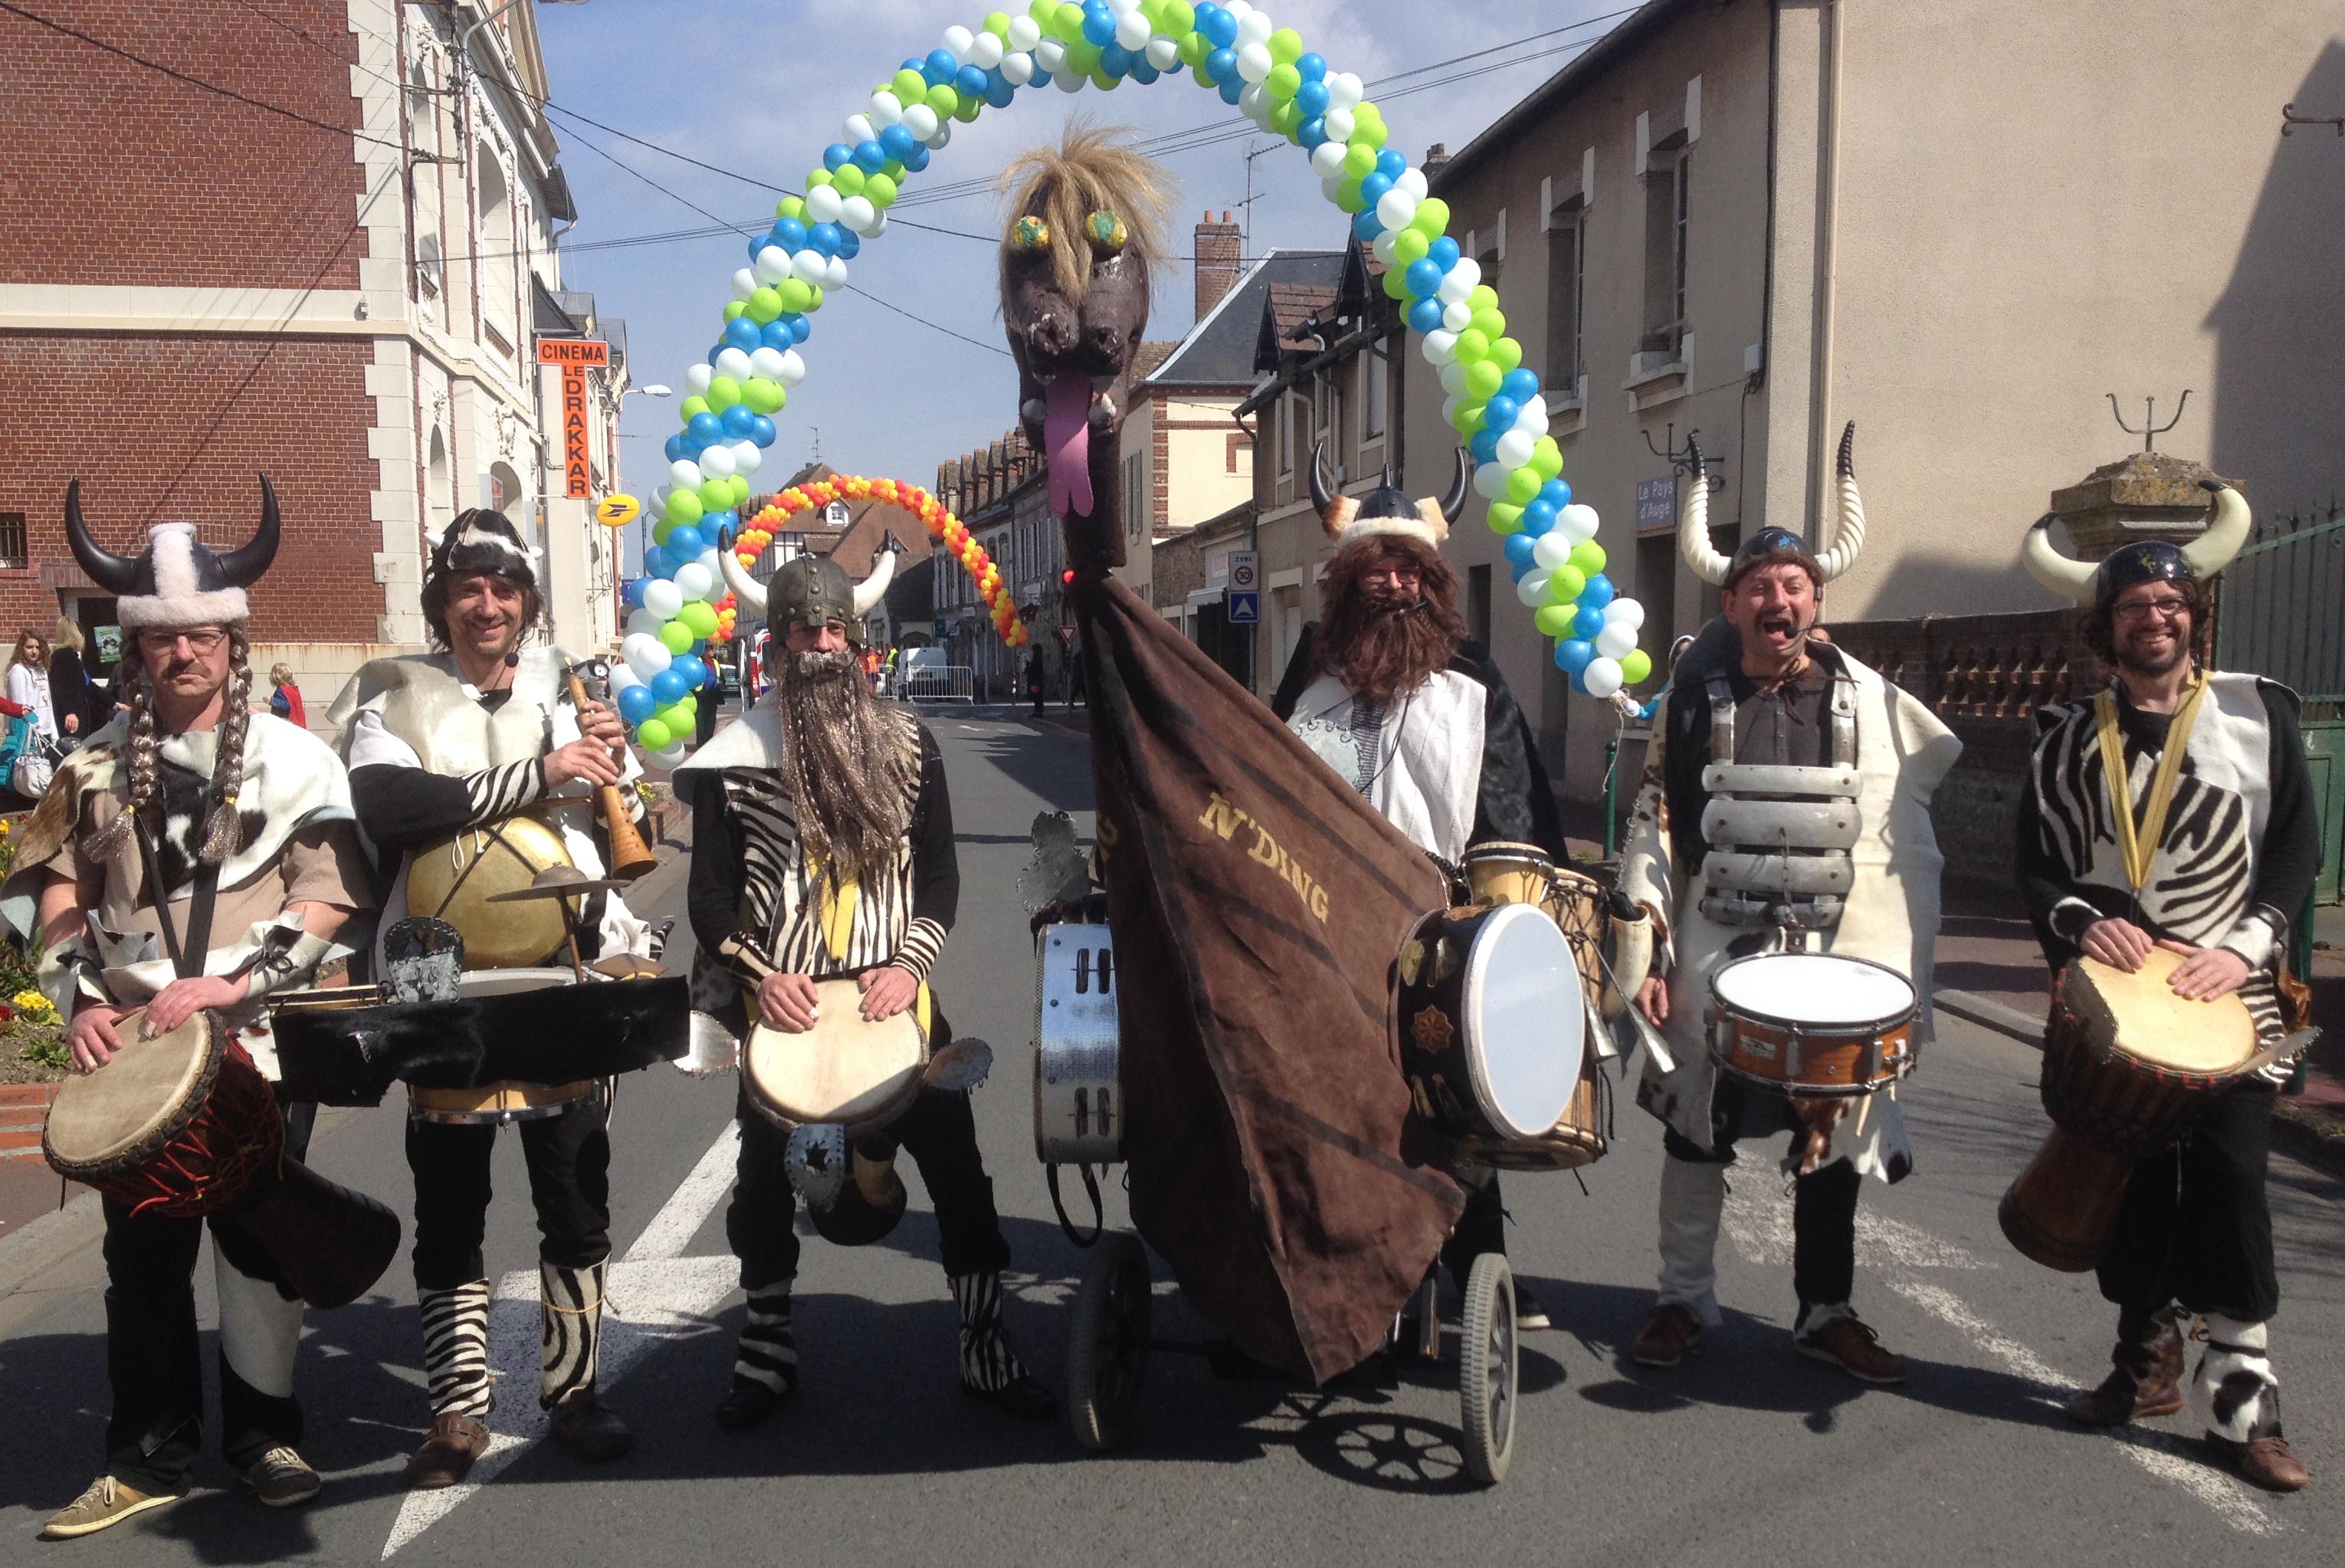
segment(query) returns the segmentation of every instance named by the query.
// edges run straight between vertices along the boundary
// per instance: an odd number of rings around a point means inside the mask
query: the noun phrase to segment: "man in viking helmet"
[[[940,755],[928,729],[907,709],[878,701],[863,677],[851,645],[893,575],[892,552],[859,586],[831,559],[804,555],[779,565],[768,587],[752,578],[727,547],[719,561],[746,616],[766,617],[774,633],[773,688],[740,719],[675,771],[675,786],[695,820],[687,909],[697,942],[695,1003],[742,1035],[754,1024],[793,1035],[848,1023],[817,1017],[817,981],[854,978],[866,1023],[913,1013],[939,1060],[951,1034],[930,993],[929,977],[957,914],[959,881],[949,797]],[[793,1218],[802,1195],[817,1231],[844,1246],[868,1243],[891,1230],[907,1200],[891,1164],[898,1145],[917,1161],[934,1203],[943,1266],[959,1313],[959,1378],[965,1391],[1026,1418],[1048,1417],[1056,1403],[1027,1373],[1004,1330],[1001,1274],[1010,1258],[979,1150],[967,1089],[939,1086],[933,1074],[908,1109],[877,1134],[832,1140],[838,1126],[787,1125],[743,1093],[736,1183],[725,1224],[748,1303],[729,1390],[716,1410],[720,1427],[746,1430],[771,1417],[799,1381],[790,1301],[801,1250]]]
[[[525,821],[535,830],[523,843],[557,837],[562,858],[587,879],[602,879],[605,861],[594,833],[594,790],[639,775],[617,717],[600,701],[575,708],[565,697],[571,657],[531,639],[544,614],[533,555],[502,513],[478,508],[459,514],[433,550],[420,599],[435,652],[374,660],[359,670],[333,704],[360,823],[393,877],[383,916],[385,927],[411,913],[410,887],[421,861],[475,851],[486,858],[502,825]],[[486,1343],[491,1288],[482,1252],[496,1125],[438,1120],[429,1110],[410,1118],[405,1150],[415,1185],[414,1263],[433,1426],[406,1471],[410,1486],[434,1489],[458,1483],[487,1445],[491,1388]],[[517,1123],[539,1225],[544,1336],[540,1397],[553,1438],[577,1459],[604,1460],[626,1451],[632,1440],[620,1418],[599,1401],[595,1388],[609,1226],[607,1103],[598,1090],[558,1113]],[[581,958],[650,957],[655,940],[614,891],[584,898],[574,922]],[[476,942],[515,917],[493,905],[473,912],[478,928],[458,933]]]
[[[1299,738],[1421,849],[1454,869],[1472,844],[1497,841],[1534,844],[1558,860],[1565,848],[1548,778],[1528,722],[1487,650],[1470,640],[1457,607],[1457,577],[1439,551],[1467,493],[1469,468],[1462,450],[1448,496],[1413,500],[1385,478],[1362,496],[1339,494],[1322,451],[1314,451],[1310,491],[1334,551],[1322,585],[1322,616],[1304,628],[1272,706]],[[1505,1252],[1504,1210],[1495,1171],[1469,1175],[1467,1206],[1442,1254],[1462,1288],[1477,1256]],[[1549,1327],[1545,1310],[1518,1278],[1515,1283],[1518,1325],[1528,1330]]]
[[[67,1020],[76,1070],[104,1074],[115,1055],[208,1010],[269,1080],[279,1076],[263,998],[307,983],[323,960],[350,952],[335,938],[374,901],[341,764],[320,740],[250,706],[247,589],[265,573],[279,544],[277,501],[264,476],[260,528],[249,544],[220,555],[204,546],[191,523],[161,524],[136,559],[108,554],[89,535],[74,484],[65,504],[67,541],[90,579],[117,598],[128,707],[65,761],[20,840],[14,869],[0,894],[0,918],[19,940],[41,942],[41,987]],[[114,1401],[107,1431],[107,1472],[46,1525],[50,1538],[84,1536],[182,1497],[201,1443],[202,1379],[191,1274],[206,1225],[201,1219],[135,1213],[109,1196],[104,1202],[107,1357]],[[287,1507],[317,1495],[320,1480],[298,1451],[304,1426],[292,1380],[303,1307],[271,1257],[243,1229],[214,1228],[223,1454],[265,1504]],[[285,1105],[287,1153],[305,1154],[317,1106]]]
[[[1728,961],[1792,943],[1884,965],[1911,981],[1922,1006],[1914,1037],[1926,1038],[1940,864],[1929,814],[1931,796],[1959,754],[1961,743],[1919,702],[1815,634],[1826,585],[1855,564],[1865,524],[1853,470],[1853,423],[1838,449],[1838,537],[1822,556],[1782,527],[1760,527],[1728,559],[1710,541],[1705,464],[1696,448],[1680,504],[1680,550],[1690,568],[1720,589],[1722,616],[1679,662],[1634,809],[1618,886],[1655,921],[1655,966],[1635,1004],[1665,1038],[1672,1063],[1648,1053],[1638,1102],[1666,1125],[1660,1198],[1660,1274],[1656,1303],[1631,1351],[1639,1365],[1672,1367],[1718,1322],[1714,1253],[1736,1142],[1788,1131],[1793,1188],[1795,1344],[1800,1352],[1873,1384],[1901,1382],[1904,1368],[1853,1308],[1855,1212],[1863,1174],[1895,1182],[1911,1169],[1905,1126],[1892,1090],[1864,1100],[1800,1098],[1720,1071],[1704,1034],[1713,973]]]
[[[2213,481],[2210,526],[2191,544],[2126,544],[2096,565],[2064,557],[2049,543],[2049,515],[2030,530],[2024,557],[2040,582],[2087,606],[2085,636],[2114,677],[2102,693],[2043,711],[2017,832],[2017,875],[2047,962],[2056,972],[2082,954],[2132,973],[2156,948],[2183,955],[2167,983],[2186,1002],[2238,994],[2267,1046],[2296,1026],[2279,984],[2292,925],[2313,887],[2320,852],[2317,804],[2299,733],[2296,694],[2255,676],[2210,671],[2198,663],[2214,578],[2246,543],[2252,524],[2247,502],[2230,484]],[[2109,1376],[2065,1407],[2078,1424],[2111,1428],[2185,1408],[2183,1315],[2197,1319],[2206,1345],[2187,1394],[2209,1444],[2256,1485],[2294,1492],[2309,1477],[2283,1436],[2268,1330],[2279,1301],[2265,1179],[2276,1089],[2293,1071],[2293,1052],[2212,1104],[2179,1144],[2140,1160],[2127,1185],[2116,1231],[2098,1265],[2098,1285],[2119,1316]],[[2158,766],[2179,748],[2179,769]]]

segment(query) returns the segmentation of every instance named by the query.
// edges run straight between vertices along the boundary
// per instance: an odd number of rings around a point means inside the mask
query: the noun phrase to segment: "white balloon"
[[[1241,47],[1256,44],[1265,44],[1274,30],[1274,25],[1267,14],[1259,10],[1250,10],[1239,20],[1237,40]]]
[[[1378,200],[1376,210],[1378,220],[1389,230],[1399,230],[1406,228],[1416,214],[1417,199],[1396,188],[1386,191]]]
[[[790,258],[791,273],[800,280],[811,283],[820,283],[826,275],[826,257],[818,251],[807,247],[795,253]]]
[[[1543,395],[1536,394],[1520,405],[1515,428],[1531,431],[1536,435],[1547,433],[1550,421],[1549,412]]]
[[[1041,40],[1041,26],[1029,15],[1020,15],[1010,18],[1007,30],[1009,46],[1012,51],[1022,52],[1034,50]]]
[[[1385,231],[1379,234],[1371,244],[1371,250],[1376,259],[1388,267],[1395,263],[1396,256],[1395,249],[1400,226],[1387,226]]]
[[[1115,23],[1114,41],[1129,51],[1143,48],[1150,37],[1151,28],[1146,17],[1136,11],[1130,11],[1120,16]]]
[[[1564,534],[1576,544],[1594,538],[1598,531],[1599,521],[1596,509],[1583,504],[1573,503],[1563,507],[1558,514],[1556,530]]]
[[[1087,78],[1071,70],[1061,68],[1052,68],[1052,82],[1062,93],[1072,94],[1081,91],[1087,83]]]
[[[735,272],[731,280],[732,291],[736,300],[746,301],[760,284],[753,270],[745,266]]]
[[[1031,81],[1035,66],[1034,56],[1027,51],[1007,54],[1000,64],[1005,79],[1014,87],[1024,87]]]
[[[662,482],[652,494],[647,503],[648,509],[655,519],[664,516],[669,496],[674,493],[676,487],[668,482]]]
[[[1179,65],[1179,45],[1174,39],[1157,36],[1149,42],[1144,51],[1149,63],[1161,72],[1171,71]]]
[[[1322,129],[1330,139],[1330,144],[1336,146],[1336,160],[1340,168],[1349,137],[1355,128],[1355,118],[1349,109],[1331,107],[1322,117]]]
[[[1451,280],[1463,280],[1467,292],[1480,284],[1483,279],[1482,270],[1477,260],[1471,257],[1461,256],[1446,276]]]
[[[757,276],[762,282],[770,285],[784,280],[791,275],[791,261],[789,254],[777,246],[768,245],[760,249],[754,266]]]
[[[1240,76],[1249,84],[1258,84],[1265,79],[1274,64],[1266,46],[1259,42],[1243,46],[1237,52],[1237,66]]]
[[[1058,39],[1042,39],[1031,46],[1035,62],[1040,68],[1056,77],[1064,63],[1065,44]]]
[[[1125,15],[1136,12],[1141,8],[1142,0],[1108,0],[1108,5],[1112,15],[1119,18]]]
[[[704,449],[699,460],[699,467],[705,475],[720,478],[729,477],[736,472],[736,464],[730,449],[722,443]]]
[[[879,211],[875,214],[873,220],[862,232],[864,239],[877,239],[887,232],[888,226],[888,218],[887,212]]]
[[[968,62],[980,69],[990,70],[1002,62],[1006,53],[1003,39],[989,32],[979,36],[973,40]]]
[[[1533,545],[1534,558],[1538,565],[1551,570],[1566,564],[1573,545],[1551,528],[1548,533],[1538,537]]]
[[[1258,124],[1265,124],[1274,107],[1264,87],[1257,81],[1242,91],[1238,107],[1243,114]]]
[[[1421,347],[1421,353],[1427,362],[1437,367],[1452,362],[1456,355],[1457,334],[1438,329],[1425,335]]]
[[[708,574],[712,585],[722,580],[717,548],[712,546],[704,551],[697,560],[698,566]]]
[[[1323,197],[1332,206],[1337,202],[1344,179],[1340,174],[1335,177],[1323,179],[1322,184]]]
[[[676,490],[696,490],[703,482],[705,477],[698,464],[691,459],[681,459],[673,463],[669,470],[670,481]]]
[[[952,136],[952,122],[940,117],[937,128],[926,140],[926,144],[933,150],[941,150],[949,145]]]
[[[782,365],[772,379],[778,381],[785,388],[795,387],[802,382],[806,374],[806,367],[802,358],[794,348],[781,351]]]
[[[1427,178],[1420,168],[1412,167],[1406,169],[1395,181],[1394,188],[1406,191],[1420,202],[1427,196],[1429,188]]]
[[[1362,101],[1364,97],[1364,85],[1360,77],[1352,73],[1345,72],[1333,75],[1325,78],[1331,107],[1348,110]]]
[[[714,362],[716,373],[738,381],[746,379],[752,374],[748,354],[737,347],[728,346],[718,353]]]
[[[1609,697],[1621,687],[1623,676],[1620,665],[1615,657],[1600,657],[1590,661],[1582,673],[1582,682],[1589,695],[1600,698]]]
[[[1454,359],[1440,368],[1437,375],[1441,384],[1447,392],[1456,395],[1461,402],[1466,390],[1468,367]]]
[[[868,113],[872,125],[882,127],[902,122],[905,111],[904,106],[892,91],[883,89],[873,93]]]
[[[1497,439],[1495,449],[1497,459],[1500,465],[1508,469],[1518,468],[1530,461],[1536,439],[1526,432],[1510,428]]]
[[[1344,162],[1346,148],[1341,140],[1332,139],[1323,143],[1310,153],[1314,173],[1324,181],[1339,180],[1343,178]]]
[[[752,441],[746,440],[733,443],[730,449],[734,458],[736,473],[746,476],[754,473],[762,465],[764,452]]]
[[[767,345],[752,351],[749,356],[751,372],[755,377],[778,381],[784,369],[783,352]]]
[[[675,618],[685,602],[682,592],[675,582],[669,580],[653,579],[645,585],[643,607],[664,622]]]
[[[685,743],[681,739],[672,741],[671,745],[663,750],[649,754],[651,760],[664,768],[673,769],[685,759],[687,750]]]
[[[1440,412],[1443,426],[1454,428],[1457,412],[1463,405],[1462,398],[1455,392],[1445,397]],[[1451,367],[1444,367],[1445,372]]]
[[[968,63],[974,40],[974,36],[969,29],[958,24],[946,28],[941,40],[941,47],[952,56],[957,63]]]
[[[655,637],[659,629],[665,622],[646,607],[637,607],[632,611],[625,625],[625,634]],[[631,684],[644,684],[638,680]]]
[[[1242,22],[1244,16],[1253,13],[1255,8],[1249,0],[1229,0],[1223,7],[1235,20]]]
[[[1527,607],[1536,609],[1547,603],[1547,589],[1552,571],[1535,567],[1516,583],[1516,590],[1518,600]]]
[[[933,108],[924,103],[909,106],[904,111],[901,124],[918,141],[924,141],[934,133],[939,119]]]
[[[846,199],[843,204],[840,221],[859,234],[867,233],[878,215],[878,209],[868,198],[858,195]]]
[[[672,583],[685,603],[704,601],[709,598],[713,582],[708,572],[695,562],[685,564],[676,569]],[[646,605],[650,602],[647,589]]]
[[[808,190],[805,199],[807,216],[817,223],[836,222],[838,219],[844,199],[834,186],[817,186]]]
[[[1470,323],[1472,310],[1461,300],[1444,303],[1443,327],[1452,331],[1462,331]]]
[[[689,395],[704,395],[716,372],[710,364],[697,363],[687,367],[683,377]]]
[[[1623,658],[1636,648],[1638,640],[1638,627],[1609,621],[1595,639],[1595,647],[1600,655],[1615,660]]]
[[[823,279],[817,280],[827,289],[838,289],[846,287],[849,280],[849,269],[844,257],[833,256],[826,259]]]
[[[1605,606],[1604,613],[1608,624],[1621,624],[1632,629],[1641,628],[1646,616],[1641,603],[1635,598],[1623,596],[1616,598]]]
[[[858,113],[848,117],[844,123],[842,138],[851,148],[864,142],[877,140],[874,121],[867,115]]]
[[[1471,485],[1476,493],[1492,501],[1507,499],[1507,473],[1494,463],[1479,464],[1475,470]]]
[[[608,673],[608,680],[614,693],[645,684],[622,659],[614,663]],[[643,613],[638,609],[635,614]]]

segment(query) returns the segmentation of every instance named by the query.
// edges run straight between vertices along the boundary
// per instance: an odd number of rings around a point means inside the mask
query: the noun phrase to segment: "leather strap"
[[[2114,688],[2106,688],[2095,697],[2098,744],[2119,847],[2131,890],[2137,895],[2147,884],[2177,788],[2188,738],[2208,685],[2203,675],[2195,677],[2172,719],[2155,769],[2144,816],[2136,823]]]
[[[178,978],[194,978],[203,974],[219,876],[218,865],[199,865],[193,885],[185,944],[174,932],[168,911],[168,901],[160,872],[157,852],[143,821],[134,824],[150,898],[155,909],[162,942]]]

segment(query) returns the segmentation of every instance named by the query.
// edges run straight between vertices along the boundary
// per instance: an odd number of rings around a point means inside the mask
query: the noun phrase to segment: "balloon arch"
[[[1193,4],[1188,0],[1036,0],[1022,15],[994,11],[974,30],[958,25],[876,87],[805,179],[807,194],[781,199],[771,231],[749,241],[750,264],[734,273],[720,340],[686,374],[680,430],[666,442],[669,478],[649,500],[655,543],[628,596],[633,608],[615,685],[645,747],[662,762],[680,759],[695,688],[714,677],[697,654],[722,635],[720,548],[777,434],[774,420],[807,372],[800,351],[829,291],[842,287],[863,242],[882,236],[899,192],[950,142],[953,126],[1009,105],[1021,90],[1110,91],[1186,73],[1257,125],[1305,151],[1326,195],[1387,269],[1382,280],[1445,388],[1444,415],[1475,458],[1474,482],[1516,577],[1517,591],[1576,690],[1603,697],[1648,677],[1652,663],[1636,643],[1644,611],[1606,577],[1595,509],[1573,503],[1540,384],[1477,265],[1447,233],[1450,210],[1388,138],[1382,115],[1356,76],[1340,71],[1248,0]],[[650,703],[624,692],[651,687]]]

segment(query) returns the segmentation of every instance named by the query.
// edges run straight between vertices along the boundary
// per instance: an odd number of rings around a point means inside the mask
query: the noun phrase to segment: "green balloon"
[[[1574,603],[1585,590],[1587,581],[1586,575],[1568,563],[1554,569],[1548,580],[1548,596],[1555,604],[1567,605]]]
[[[728,477],[707,477],[696,492],[705,513],[726,510],[732,503],[730,484]]]
[[[1267,46],[1273,60],[1283,66],[1292,65],[1299,59],[1304,51],[1304,40],[1298,32],[1291,28],[1281,28],[1272,34],[1267,41]]]
[[[659,718],[667,725],[672,735],[680,734],[692,727],[697,712],[696,697],[693,693],[688,693],[675,703],[656,711],[654,717]]]
[[[688,425],[692,418],[700,413],[713,412],[706,396],[696,395],[685,398],[680,406],[680,423]]]
[[[747,308],[746,313],[751,320],[761,325],[770,322],[782,313],[779,297],[773,288],[762,286],[754,291],[746,302]]]
[[[776,205],[777,219],[802,219],[805,211],[804,200],[797,196],[787,196],[780,199]]]
[[[664,516],[653,524],[652,533],[655,545],[665,545],[669,535],[679,524],[679,520],[672,516]]]
[[[818,311],[822,306],[826,298],[825,290],[820,285],[807,284],[807,302],[804,309],[809,312]]]
[[[1452,419],[1453,427],[1462,435],[1467,435],[1479,429],[1485,408],[1484,402],[1478,399],[1460,403]]]
[[[732,300],[726,302],[723,310],[723,320],[728,323],[742,315],[746,308],[746,301]]]
[[[1553,479],[1558,477],[1563,468],[1563,457],[1558,444],[1552,436],[1540,436],[1535,445],[1530,464],[1542,474],[1543,479]]]
[[[1525,465],[1513,471],[1508,480],[1508,498],[1525,505],[1537,497],[1543,483],[1536,473]]]
[[[1078,76],[1089,78],[1099,73],[1101,50],[1081,36],[1081,8],[1070,7],[1077,11],[1077,21],[1073,31],[1069,34],[1062,64],[1064,69]]]
[[[1005,12],[995,11],[986,15],[982,25],[984,31],[1006,41],[1010,19]]]
[[[865,173],[859,166],[848,162],[833,171],[832,183],[842,198],[863,194],[866,182]]]
[[[1302,84],[1299,69],[1290,64],[1279,64],[1272,69],[1265,79],[1264,86],[1270,96],[1281,104],[1293,99]]]
[[[1193,71],[1201,71],[1204,62],[1209,56],[1213,46],[1203,35],[1193,31],[1179,40],[1178,52],[1181,62],[1192,67]],[[1211,76],[1203,76],[1200,85],[1213,85]]]
[[[942,118],[951,117],[959,108],[959,96],[953,87],[944,84],[939,84],[930,87],[926,95],[925,103]]]
[[[1485,338],[1493,342],[1505,335],[1506,321],[1502,313],[1493,309],[1474,311],[1468,322],[1472,329],[1482,333]]]
[[[1344,160],[1344,172],[1353,179],[1363,178],[1376,168],[1376,158],[1373,150],[1347,147]]]
[[[1520,530],[1523,508],[1512,503],[1501,502],[1493,504],[1488,507],[1487,520],[1492,532],[1502,535],[1510,535]]]
[[[1123,78],[1108,74],[1102,67],[1092,72],[1090,79],[1092,85],[1103,91],[1113,91],[1121,86]]]
[[[1495,290],[1485,282],[1476,286],[1467,295],[1465,301],[1470,312],[1497,309],[1500,301]]]
[[[794,277],[786,280],[777,286],[775,291],[784,311],[800,314],[807,310],[813,298],[811,287],[801,280]]]
[[[1083,11],[1080,5],[1069,3],[1055,5],[1049,25],[1049,30],[1057,37],[1071,46],[1081,38]]]
[[[907,173],[906,165],[900,160],[890,158],[884,164],[881,171],[894,186],[900,189]],[[867,196],[869,192],[869,186],[867,180]]]
[[[1360,178],[1355,177],[1345,179],[1339,188],[1335,199],[1337,207],[1347,213],[1355,214],[1365,211],[1366,205],[1362,194]]]
[[[1393,248],[1396,267],[1404,270],[1411,263],[1427,254],[1431,241],[1429,236],[1411,227],[1399,231],[1394,238]]]
[[[728,486],[728,497],[726,507],[737,507],[748,498],[750,488],[747,479],[737,473],[727,478],[723,482]]]
[[[1506,373],[1493,359],[1485,359],[1468,366],[1466,380],[1468,392],[1474,396],[1486,402],[1499,390]]]
[[[665,750],[673,739],[667,726],[655,716],[643,720],[636,732],[636,742],[643,750],[655,753]]]
[[[974,123],[984,106],[984,100],[981,97],[961,96],[951,117],[961,123]]]
[[[885,209],[896,201],[898,192],[897,181],[891,177],[883,172],[869,176],[865,182],[864,194],[877,209]]]
[[[767,378],[756,377],[751,379],[742,390],[741,401],[756,413],[769,416],[779,410],[786,401],[786,391],[779,383]]]
[[[682,607],[678,617],[696,637],[704,638],[714,634],[717,626],[717,616],[714,606],[704,600],[688,602]]]
[[[1389,268],[1385,273],[1382,281],[1382,287],[1388,297],[1397,302],[1405,302],[1408,298],[1405,270],[1400,268]]]
[[[1469,367],[1487,358],[1490,351],[1490,344],[1487,337],[1470,326],[1457,335],[1455,349],[1457,361]]]
[[[1450,218],[1450,209],[1446,200],[1437,197],[1428,197],[1419,203],[1410,225],[1413,230],[1426,236],[1428,241],[1438,237],[1445,231]],[[1347,165],[1352,154],[1346,152]]]
[[[900,104],[908,106],[924,101],[928,84],[920,73],[908,68],[898,71],[891,80],[888,89]]]
[[[1503,337],[1492,342],[1488,362],[1497,364],[1503,373],[1508,373],[1520,367],[1523,361],[1523,350],[1520,342],[1510,337]]]
[[[804,182],[809,189],[830,185],[834,182],[831,175],[827,169],[816,168],[808,171]]]
[[[1590,539],[1575,545],[1568,557],[1568,564],[1590,577],[1603,571],[1607,561],[1606,551],[1595,541]]]
[[[1540,635],[1552,638],[1560,638],[1568,636],[1576,612],[1573,606],[1562,604],[1550,603],[1540,606],[1534,613],[1535,625]]]
[[[1291,141],[1299,141],[1299,131],[1303,117],[1299,107],[1290,99],[1275,103],[1268,118],[1267,125],[1272,133],[1286,137]]]
[[[1192,64],[1192,71],[1193,78],[1198,86],[1210,88],[1218,86],[1201,59]],[[1193,35],[1192,37],[1202,37],[1202,35]]]
[[[1185,0],[1167,0],[1158,15],[1164,34],[1179,38],[1196,36],[1193,32],[1195,15],[1193,6]]]
[[[1652,673],[1651,657],[1642,648],[1633,648],[1619,660],[1624,685],[1635,685],[1647,679]]]
[[[665,515],[668,522],[678,524],[695,524],[706,514],[706,509],[695,491],[681,490],[670,494],[665,506]]]
[[[1368,120],[1360,117],[1360,110],[1368,107],[1364,104],[1355,110],[1355,124],[1348,144],[1355,148],[1364,147],[1373,150],[1383,148],[1388,137],[1387,128],[1379,121]]]
[[[711,412],[720,412],[741,401],[741,388],[734,379],[726,376],[712,377],[706,395]]]
[[[695,639],[689,629],[679,621],[671,620],[661,627],[657,635],[659,641],[671,654],[679,656],[688,651]]]

